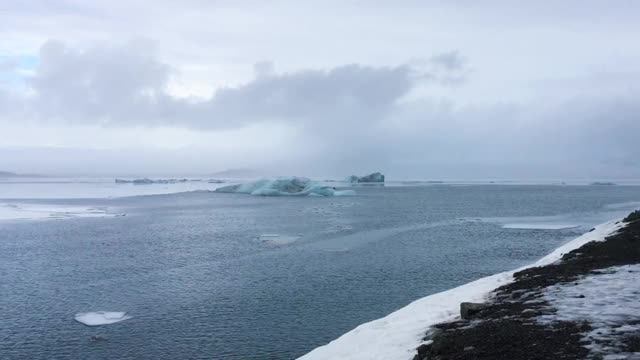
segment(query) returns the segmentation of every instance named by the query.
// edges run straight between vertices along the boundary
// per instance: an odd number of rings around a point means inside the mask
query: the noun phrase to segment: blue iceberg
[[[324,185],[306,178],[300,177],[279,177],[272,179],[262,179],[252,182],[222,187],[215,190],[216,192],[227,193],[237,193],[248,194],[258,196],[322,196],[326,197],[335,196],[351,196],[356,194],[351,190],[339,190],[334,187]]]

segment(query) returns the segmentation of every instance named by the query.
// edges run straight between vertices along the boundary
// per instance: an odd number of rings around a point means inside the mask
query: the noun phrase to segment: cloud
[[[443,66],[446,70],[462,70],[464,67],[467,61],[459,52],[455,51],[447,52],[435,55],[430,59],[433,63]]]
[[[0,59],[0,73],[1,75],[4,71],[5,72],[13,71],[17,69],[19,64],[17,60],[13,59]]]
[[[40,48],[40,61],[35,74],[27,80],[35,95],[31,100],[36,118],[49,121],[54,120],[76,122],[120,123],[125,125],[130,122],[145,121],[152,121],[157,107],[165,106],[169,100],[165,90],[169,79],[170,67],[155,60],[153,46],[144,42],[134,42],[118,47],[110,46],[96,47],[83,51],[72,49],[60,42],[49,41]]]
[[[172,95],[169,86],[181,73],[162,59],[153,43],[138,40],[123,45],[97,44],[81,49],[50,40],[40,48],[38,66],[24,81],[28,91],[14,92],[0,89],[0,118],[14,123],[47,124],[38,139],[50,139],[49,129],[79,133],[67,138],[62,136],[53,144],[60,147],[79,138],[109,137],[102,143],[106,153],[111,146],[120,153],[107,161],[115,168],[137,146],[162,148],[180,161],[180,166],[162,161],[167,155],[148,162],[150,171],[161,171],[164,165],[175,169],[202,168],[215,161],[216,167],[235,167],[241,157],[243,167],[271,168],[283,173],[298,173],[312,175],[345,174],[378,170],[405,177],[504,177],[575,176],[598,173],[639,174],[636,155],[640,150],[637,139],[640,132],[638,93],[634,89],[603,93],[602,81],[589,80],[580,84],[591,84],[588,96],[578,93],[572,84],[559,88],[543,89],[542,95],[556,91],[559,96],[539,96],[520,102],[462,102],[455,96],[473,81],[468,59],[456,50],[393,66],[353,64],[282,71],[269,61],[255,63],[253,77],[237,85],[220,87],[209,98],[185,98]],[[161,143],[176,136],[176,128],[189,129],[174,149]],[[440,86],[452,90],[449,96],[438,97],[431,91]],[[609,87],[627,89],[628,76]],[[142,134],[155,139],[143,144],[134,140]],[[117,129],[108,137],[104,128]],[[119,130],[135,136],[120,136]],[[149,128],[163,129],[160,135]],[[17,131],[17,138],[29,133]],[[188,163],[185,158],[201,159]]]
[[[255,78],[240,85],[219,88],[210,99],[176,98],[169,93],[168,86],[172,76],[179,75],[175,69],[159,60],[153,44],[143,41],[135,41],[121,46],[105,45],[79,50],[57,41],[48,41],[39,50],[39,62],[34,74],[28,78],[26,83],[33,95],[27,98],[29,113],[22,116],[48,122],[101,124],[107,126],[150,126],[169,125],[203,129],[236,128],[263,121],[277,121],[320,128],[334,124],[345,126],[351,123],[366,124],[380,119],[419,82],[437,82],[443,69],[418,69],[408,65],[389,66],[345,65],[327,69],[309,69],[280,73],[275,72],[273,64],[264,61],[255,65]],[[463,63],[458,54],[454,52],[437,56],[435,62],[443,64],[444,72],[462,69]]]
[[[409,66],[385,67],[370,67],[354,64],[337,67],[329,70],[307,70],[275,75],[263,75],[241,86],[224,88],[218,90],[213,98],[204,104],[207,113],[218,119],[232,119],[244,123],[266,119],[270,119],[305,122],[322,120],[323,126],[339,122],[346,126],[348,121],[369,121],[383,116],[396,101],[409,92],[412,86],[412,75]]]

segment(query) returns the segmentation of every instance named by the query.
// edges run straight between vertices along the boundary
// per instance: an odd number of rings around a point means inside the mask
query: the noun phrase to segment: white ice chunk
[[[252,182],[227,186],[216,189],[216,192],[229,193],[237,193],[248,194],[256,196],[343,196],[351,196],[356,194],[351,190],[344,190],[340,191],[333,187],[324,185],[306,178],[298,177],[280,177],[272,179],[262,179]]]
[[[94,326],[111,324],[130,319],[133,317],[125,314],[127,312],[116,312],[96,311],[98,312],[77,313],[75,316],[75,320],[79,322],[88,326]]]
[[[33,220],[56,219],[62,219],[82,217],[94,217],[117,216],[122,214],[112,214],[108,212],[107,208],[95,208],[91,207],[49,204],[17,203],[0,203],[0,220]]]
[[[579,225],[569,224],[535,223],[515,223],[511,224],[506,224],[501,227],[507,229],[519,229],[540,230],[557,230],[570,229],[579,227]]]

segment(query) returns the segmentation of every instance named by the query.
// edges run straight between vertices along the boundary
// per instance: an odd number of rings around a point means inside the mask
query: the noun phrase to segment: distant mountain
[[[0,178],[13,177],[18,177],[19,175],[15,173],[3,171],[0,171]]]
[[[252,169],[229,169],[211,174],[208,175],[215,178],[246,179],[257,178],[265,175],[264,172]]]
[[[4,171],[0,171],[0,178],[5,178],[24,177],[37,177],[42,175],[28,174],[19,174],[11,172]]]

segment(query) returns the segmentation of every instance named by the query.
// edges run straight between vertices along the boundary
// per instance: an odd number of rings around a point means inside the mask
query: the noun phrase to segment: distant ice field
[[[97,185],[63,185],[70,194],[76,186],[77,196],[66,197],[59,187],[51,197],[41,184],[30,185],[22,183],[19,195],[0,197],[0,203],[20,206],[26,211],[46,210],[71,214],[97,210],[99,216],[0,221],[0,307],[4,312],[0,330],[0,359],[34,358],[157,359],[193,358],[292,359],[303,355],[364,323],[384,317],[418,299],[489,276],[530,264],[599,223],[625,215],[640,204],[640,186],[467,185],[463,186],[435,185],[355,187],[355,197],[276,197],[196,191],[135,196],[78,196]],[[92,314],[86,319],[104,321],[98,311],[124,312],[133,319],[99,326],[85,326],[74,319],[78,313]]]

